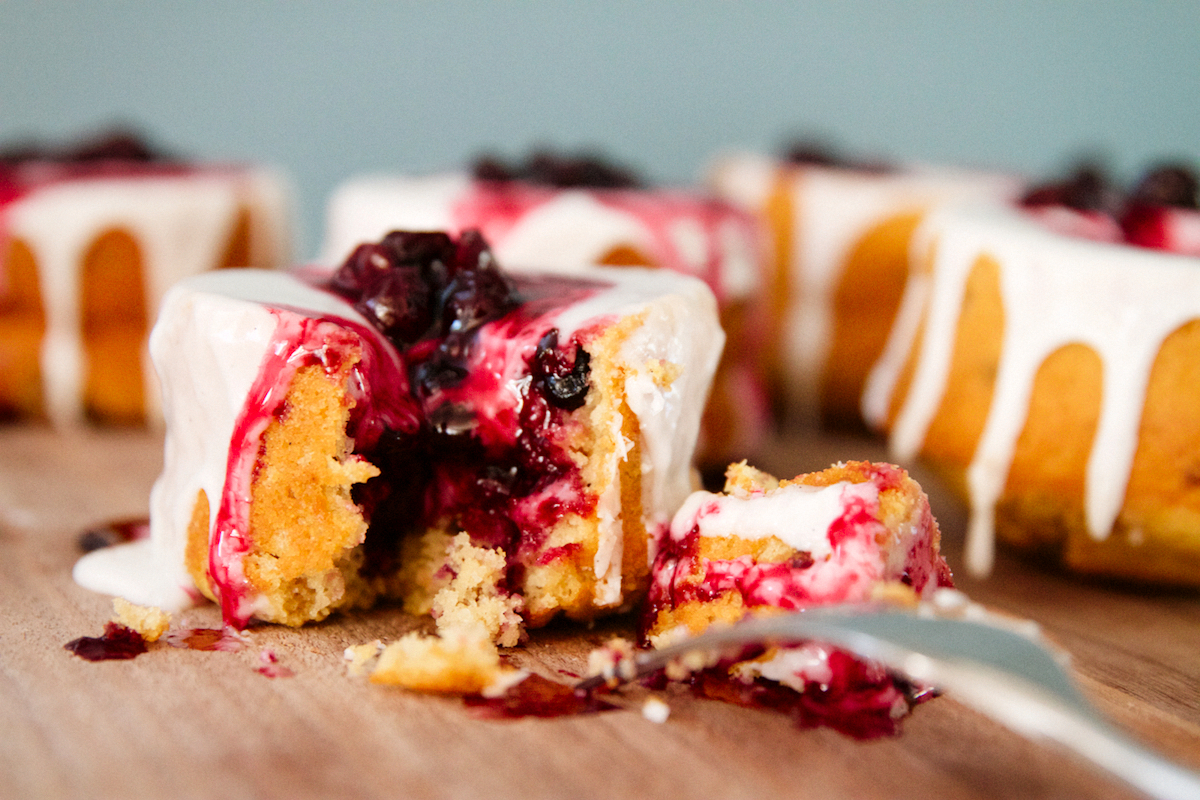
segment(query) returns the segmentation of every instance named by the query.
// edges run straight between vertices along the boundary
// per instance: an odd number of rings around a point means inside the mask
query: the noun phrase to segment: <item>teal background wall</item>
[[[486,149],[518,157],[537,144],[599,148],[657,181],[693,182],[715,151],[733,147],[774,149],[793,134],[818,134],[854,153],[1047,173],[1085,153],[1103,156],[1120,176],[1129,176],[1159,157],[1200,158],[1200,3],[1140,0],[1081,2],[906,2],[887,0],[788,2],[490,2],[467,0],[428,2],[71,2],[64,0],[0,0],[0,141],[31,135],[67,139],[116,121],[132,122],[168,148],[206,158],[242,158],[270,162],[290,172],[297,190],[302,256],[316,252],[325,198],[337,181],[367,170],[424,171],[461,164]]]

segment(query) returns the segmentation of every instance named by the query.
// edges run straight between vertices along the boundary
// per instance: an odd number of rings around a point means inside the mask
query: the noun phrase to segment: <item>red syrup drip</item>
[[[833,676],[828,684],[807,683],[802,692],[770,680],[760,679],[747,683],[730,676],[726,669],[712,668],[694,674],[688,681],[695,696],[728,702],[745,707],[769,710],[787,714],[803,729],[827,727],[856,739],[865,740],[897,735],[901,732],[901,722],[915,706],[936,696],[933,690],[918,686],[872,662],[862,660],[842,650],[832,649],[829,654],[829,667]]]
[[[173,631],[167,634],[166,641],[172,646],[177,648],[204,651],[234,652],[243,648],[247,642],[237,632],[227,627],[218,629],[204,628],[186,628]]]
[[[107,522],[88,529],[81,534],[78,539],[78,546],[84,552],[89,552],[111,546],[147,538],[149,537],[149,518],[140,517]]]
[[[131,659],[148,651],[146,640],[140,633],[116,622],[111,621],[106,623],[103,637],[80,637],[67,643],[64,647],[75,655],[88,661],[117,660]]]
[[[617,704],[601,696],[600,691],[578,692],[571,686],[555,682],[534,673],[510,689],[502,697],[490,698],[479,695],[466,695],[463,702],[478,717],[488,719],[513,719],[527,717],[549,718],[602,712],[621,708]]]

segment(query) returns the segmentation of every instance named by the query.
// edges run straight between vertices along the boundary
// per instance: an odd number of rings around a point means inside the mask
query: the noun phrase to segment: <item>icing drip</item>
[[[1008,196],[1016,191],[1016,181],[1006,176],[935,169],[919,166],[885,172],[822,166],[785,164],[762,156],[738,153],[718,161],[710,180],[718,195],[743,208],[762,214],[772,192],[781,190],[789,202],[786,220],[775,223],[788,225],[780,240],[790,242],[790,252],[782,254],[787,292],[781,320],[782,358],[792,404],[798,412],[814,415],[830,347],[834,323],[832,301],[853,249],[871,229],[889,219],[951,201],[988,196]]]
[[[241,206],[252,209],[252,256],[269,265],[287,257],[284,199],[275,177],[246,170],[105,162],[86,166],[31,162],[0,173],[0,249],[14,238],[25,243],[34,255],[47,320],[40,361],[46,414],[55,425],[70,425],[83,420],[82,390],[85,360],[80,317],[81,267],[89,247],[106,231],[125,230],[133,236],[141,254],[147,317],[153,319],[167,288],[182,277],[218,267]],[[143,361],[143,379],[149,419],[159,419],[158,383],[148,359]],[[4,289],[3,267],[0,263],[0,292]]]
[[[971,511],[967,548],[967,567],[977,575],[990,571],[994,547],[994,508],[1004,489],[1018,436],[1023,429],[1037,369],[1049,355],[1067,344],[1082,343],[1097,351],[1104,365],[1101,413],[1087,467],[1085,509],[1089,533],[1099,541],[1108,536],[1121,510],[1138,439],[1138,428],[1151,368],[1164,339],[1177,328],[1200,315],[1200,301],[1193,290],[1197,266],[1195,258],[1062,236],[1037,224],[1011,207],[997,206],[944,209],[928,217],[921,241],[934,248],[933,271],[910,286],[914,305],[928,295],[924,332],[913,380],[890,434],[892,453],[901,462],[917,456],[946,387],[957,322],[967,276],[980,256],[987,255],[1000,265],[1000,287],[1005,316],[1004,336],[991,407],[967,474]],[[876,424],[884,419],[897,365],[895,361],[876,366],[872,393],[864,402]],[[890,355],[903,354],[912,331],[895,331]]]

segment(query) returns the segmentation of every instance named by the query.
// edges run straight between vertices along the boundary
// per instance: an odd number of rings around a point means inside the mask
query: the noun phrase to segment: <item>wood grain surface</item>
[[[692,698],[682,691],[669,691],[670,718],[661,725],[642,718],[636,691],[628,709],[588,716],[497,721],[478,718],[458,700],[375,686],[347,673],[342,650],[376,638],[389,640],[421,623],[389,607],[295,630],[262,625],[249,631],[250,645],[237,652],[201,652],[158,645],[134,660],[90,663],[69,654],[62,645],[80,635],[98,635],[111,613],[110,599],[76,587],[70,576],[81,531],[98,522],[146,514],[147,495],[161,461],[161,439],[153,433],[124,431],[59,433],[20,425],[0,432],[0,797],[108,798],[401,797],[574,798],[1099,798],[1136,796],[1054,747],[1029,742],[944,696],[918,708],[897,738],[862,743],[827,730],[798,730],[782,715]],[[1200,769],[1200,600],[1195,594],[1107,585],[1071,578],[1001,553],[995,573],[986,581],[972,580],[959,570],[965,515],[930,475],[913,470],[930,494],[961,589],[992,607],[1034,619],[1071,654],[1078,682],[1105,715],[1143,741],[1191,768]],[[559,624],[539,632],[513,655],[517,662],[560,680],[583,671],[585,652],[614,635],[631,631],[628,620],[611,620],[589,629]],[[880,444],[872,440],[800,434],[777,440],[757,463],[786,476],[844,459],[884,457]],[[180,614],[176,625],[214,627],[220,615],[209,605]],[[270,678],[256,672],[263,651],[272,651],[294,676]]]

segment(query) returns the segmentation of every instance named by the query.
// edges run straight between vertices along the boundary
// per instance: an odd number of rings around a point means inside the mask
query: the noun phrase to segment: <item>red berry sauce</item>
[[[532,674],[499,697],[490,698],[479,695],[464,696],[464,703],[479,717],[491,719],[534,717],[545,718],[594,713],[616,709],[620,706],[604,698],[600,692],[578,692],[571,686],[554,682],[535,674]]]
[[[111,620],[106,624],[104,634],[100,637],[80,637],[67,643],[64,648],[87,661],[116,660],[124,660],[131,659],[147,651],[147,642],[139,632]]]
[[[902,720],[915,706],[935,696],[933,691],[919,686],[873,662],[865,661],[843,650],[829,648],[829,665],[832,678],[826,685],[809,681],[802,692],[763,678],[745,682],[730,676],[727,666],[709,668],[693,675],[688,682],[693,692],[698,696],[730,702],[743,706],[775,710],[790,715],[801,728],[829,727],[851,737],[863,740],[899,734]]]
[[[171,631],[166,635],[165,639],[172,647],[204,651],[234,652],[243,648],[246,644],[246,640],[234,630],[228,627],[215,629],[209,628],[185,628]]]

